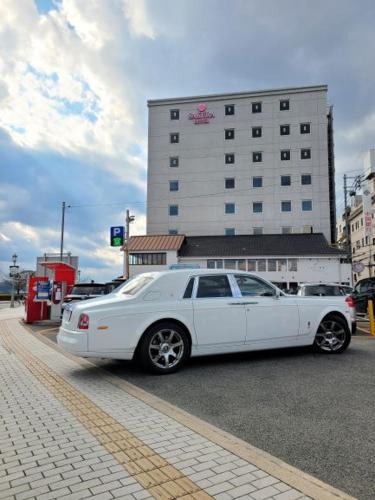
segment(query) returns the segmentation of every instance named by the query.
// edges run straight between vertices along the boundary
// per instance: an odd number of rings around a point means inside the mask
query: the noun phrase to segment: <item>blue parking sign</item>
[[[110,242],[111,246],[116,247],[122,246],[124,243],[125,234],[125,230],[124,226],[116,226],[110,228]]]

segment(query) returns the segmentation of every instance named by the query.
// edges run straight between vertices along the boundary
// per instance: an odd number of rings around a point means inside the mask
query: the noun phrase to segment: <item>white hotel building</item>
[[[331,109],[327,107],[327,85],[157,100],[149,101],[148,199],[147,204],[147,234],[224,235],[299,233],[323,233],[328,241],[335,242],[335,207],[332,120]]]
[[[147,236],[134,236],[130,241],[130,274],[166,268],[171,265],[183,264],[254,271],[286,287],[294,287],[301,281],[320,282],[327,281],[350,282],[350,266],[343,262],[343,253],[327,244],[335,242],[335,205],[332,109],[327,106],[327,85],[157,100],[149,101],[148,187],[147,204]]]

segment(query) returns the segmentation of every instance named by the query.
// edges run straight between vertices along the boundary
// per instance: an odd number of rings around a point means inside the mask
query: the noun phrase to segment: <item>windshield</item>
[[[122,286],[120,290],[116,290],[116,292],[119,291],[124,294],[130,295],[134,295],[137,293],[146,286],[153,280],[153,277],[140,275],[140,276],[135,277],[130,280]]]
[[[105,293],[105,287],[103,286],[96,286],[88,285],[86,286],[74,286],[71,293],[73,295],[101,295]]]

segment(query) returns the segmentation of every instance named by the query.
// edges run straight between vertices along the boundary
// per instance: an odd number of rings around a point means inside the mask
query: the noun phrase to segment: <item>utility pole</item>
[[[62,211],[61,230],[60,251],[60,259],[61,263],[63,259],[63,255],[64,237],[64,233],[65,219],[65,215],[66,203],[64,200],[62,203]]]
[[[131,216],[129,210],[129,209],[126,210],[125,231],[124,253],[124,275],[125,279],[129,279],[129,253],[130,227],[130,223],[134,221],[135,220],[135,216]]]

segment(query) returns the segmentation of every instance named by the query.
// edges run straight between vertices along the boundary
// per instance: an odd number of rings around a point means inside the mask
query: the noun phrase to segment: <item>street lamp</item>
[[[12,280],[11,303],[9,307],[14,308],[15,284],[15,278],[18,273],[19,266],[16,265],[17,259],[18,258],[17,254],[13,254],[12,256],[13,266],[10,266],[10,276]]]

